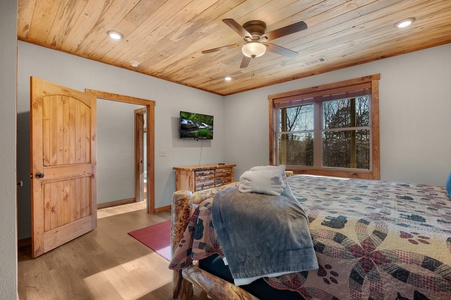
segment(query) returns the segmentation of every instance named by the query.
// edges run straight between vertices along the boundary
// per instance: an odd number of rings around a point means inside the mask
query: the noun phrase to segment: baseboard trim
[[[127,204],[135,202],[135,198],[127,198],[129,199],[125,199],[108,202],[100,203],[97,204],[97,209],[99,209],[111,207],[117,206],[125,204]]]
[[[155,208],[155,213],[157,213],[165,211],[171,210],[171,205],[167,205],[169,206],[158,207],[160,208]]]
[[[31,237],[27,238],[26,238],[18,240],[18,249],[29,246],[31,246]]]

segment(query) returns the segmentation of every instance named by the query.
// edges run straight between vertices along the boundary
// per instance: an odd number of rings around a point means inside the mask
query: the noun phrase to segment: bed
[[[215,189],[196,192],[176,191],[173,196],[171,241],[173,256],[169,267],[174,270],[173,283],[173,299],[190,299],[192,295],[192,284],[196,284],[214,299],[451,299],[451,201],[444,187],[428,185],[370,180],[350,179],[303,175],[297,175],[286,178],[294,196],[303,208],[308,219],[308,225],[319,268],[306,271],[290,273],[275,277],[264,277],[248,285],[240,286],[234,285],[228,269],[221,258],[224,254],[211,218],[212,207],[216,196],[236,188],[240,183],[235,183]]]

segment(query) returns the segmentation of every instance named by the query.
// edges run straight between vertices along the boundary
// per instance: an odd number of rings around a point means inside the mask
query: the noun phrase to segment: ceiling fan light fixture
[[[262,56],[266,51],[266,47],[267,48],[264,44],[257,42],[250,42],[244,45],[243,44],[242,51],[243,55],[247,56],[248,57],[254,58]]]

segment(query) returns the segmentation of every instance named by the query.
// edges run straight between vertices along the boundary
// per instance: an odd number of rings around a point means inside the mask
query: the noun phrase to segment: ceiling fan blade
[[[243,55],[242,62],[241,60],[240,68],[244,68],[248,67],[249,64],[252,58],[250,57],[246,57],[248,56]]]
[[[303,21],[299,21],[301,22],[294,23],[290,25],[268,32],[265,33],[269,40],[273,40],[290,34],[298,32],[304,30],[308,28],[307,24]]]
[[[295,58],[298,54],[297,52],[291,50],[271,43],[265,43],[266,47],[267,45],[267,50],[277,54],[291,58]]]
[[[232,29],[245,39],[247,38],[245,37],[252,38],[252,35],[238,23],[233,19],[229,18],[221,20],[226,24]]]
[[[204,50],[203,49],[202,54],[205,54],[214,52],[223,51],[239,47],[241,45],[237,44],[230,44],[232,45],[228,45],[215,48]]]

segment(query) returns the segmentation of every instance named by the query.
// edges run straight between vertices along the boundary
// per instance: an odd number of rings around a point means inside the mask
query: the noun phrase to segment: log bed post
[[[192,208],[192,193],[185,191],[176,191],[173,195],[171,213],[172,217],[171,236],[171,254],[173,255],[180,241],[189,222]],[[173,273],[172,285],[173,283],[173,299],[181,300],[190,299],[193,297],[193,284],[183,278],[181,270],[175,270]]]
[[[193,298],[193,284],[197,285],[207,293],[207,295],[213,299],[228,299],[255,300],[256,298],[239,287],[207,272],[201,269],[196,265],[190,265],[181,270],[173,270],[173,299],[182,300],[188,300]],[[195,192],[195,193],[185,190],[177,191],[173,193],[171,212],[172,223],[171,232],[171,252],[173,256],[180,241],[189,222],[191,215],[194,211],[194,204],[199,204],[206,199],[214,196],[217,192],[232,186],[239,185],[236,182],[219,187]]]

